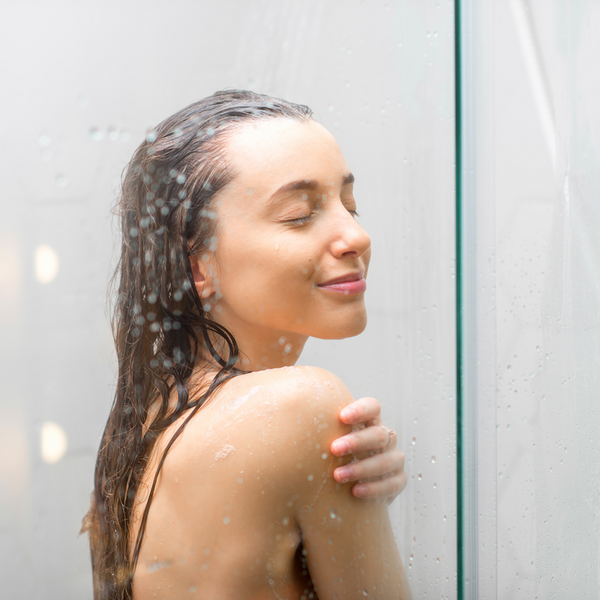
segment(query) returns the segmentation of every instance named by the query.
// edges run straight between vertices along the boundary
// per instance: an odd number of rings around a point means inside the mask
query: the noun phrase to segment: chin
[[[366,313],[364,315],[358,316],[348,321],[337,323],[332,322],[328,323],[327,327],[322,329],[320,333],[311,336],[322,339],[344,339],[357,336],[365,330],[367,323],[367,318]]]

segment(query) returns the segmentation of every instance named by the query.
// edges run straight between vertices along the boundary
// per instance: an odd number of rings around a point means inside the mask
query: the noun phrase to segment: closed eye
[[[293,225],[302,225],[306,224],[311,221],[314,214],[315,213],[312,213],[307,216],[290,220],[287,220],[286,222]]]

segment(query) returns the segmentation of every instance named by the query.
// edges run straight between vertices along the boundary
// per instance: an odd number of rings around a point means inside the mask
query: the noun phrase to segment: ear
[[[212,269],[210,258],[207,254],[200,256],[195,254],[189,256],[189,257],[194,283],[198,293],[201,298],[207,298],[214,293],[213,277],[210,276]],[[209,260],[204,260],[206,258]]]

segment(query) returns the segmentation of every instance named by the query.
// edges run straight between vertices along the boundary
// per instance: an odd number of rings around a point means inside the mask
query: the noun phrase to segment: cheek
[[[252,235],[252,241],[245,242],[243,238],[222,241],[217,257],[219,268],[220,290],[226,303],[233,304],[243,301],[251,308],[267,307],[274,309],[295,304],[301,300],[305,302],[312,290],[316,261],[303,244],[293,242],[272,236],[267,242],[264,236],[257,241],[257,235]]]

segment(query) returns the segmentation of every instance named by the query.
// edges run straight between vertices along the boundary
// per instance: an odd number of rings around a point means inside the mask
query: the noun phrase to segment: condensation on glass
[[[478,422],[476,468],[478,475],[478,530],[469,539],[476,560],[476,588],[469,597],[505,600],[540,598],[596,598],[600,585],[598,507],[600,492],[597,461],[600,414],[597,409],[600,354],[599,333],[600,277],[600,112],[600,81],[595,64],[599,48],[600,6],[592,1],[548,3],[541,0],[502,1],[463,2],[471,17],[475,111],[468,117],[474,128],[476,233],[477,311],[476,353],[469,358],[477,363]]]
[[[0,302],[2,398],[0,404],[0,577],[5,595],[15,600],[35,598],[92,598],[87,539],[77,534],[89,501],[95,455],[114,390],[116,370],[105,306],[106,286],[117,254],[110,216],[123,167],[150,128],[176,110],[223,87],[249,88],[311,105],[317,119],[335,134],[357,179],[356,190],[362,222],[374,241],[367,299],[371,321],[366,333],[354,340],[310,344],[302,361],[331,369],[346,381],[356,397],[366,394],[380,399],[386,423],[399,433],[399,446],[407,456],[408,488],[391,507],[394,529],[415,597],[455,597],[455,430],[453,124],[453,4],[447,1],[294,2],[269,0],[158,4],[108,2],[96,7],[58,2],[11,3],[0,25],[0,46],[11,59],[2,65],[4,88],[2,137],[3,193],[0,227]]]

